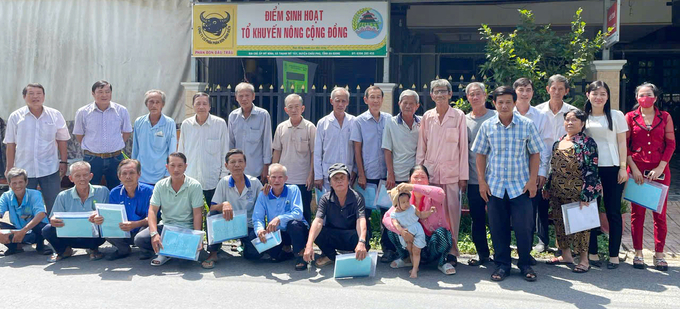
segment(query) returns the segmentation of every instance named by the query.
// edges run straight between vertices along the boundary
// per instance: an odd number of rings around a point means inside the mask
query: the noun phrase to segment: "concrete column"
[[[393,83],[375,83],[374,85],[380,88],[383,92],[383,101],[381,109],[382,112],[386,112],[394,116],[393,109],[393,100],[394,90],[397,85]]]
[[[604,81],[609,86],[611,94],[610,101],[612,109],[620,110],[620,73],[624,64],[628,61],[624,60],[597,60],[593,62],[591,67],[593,72],[593,80],[597,80]]]
[[[201,82],[181,82],[181,84],[184,88],[184,94],[185,94],[183,103],[184,111],[184,117],[181,119],[183,120],[192,116],[195,114],[193,107],[193,103],[192,100],[193,96],[197,93],[205,90],[207,83]]]

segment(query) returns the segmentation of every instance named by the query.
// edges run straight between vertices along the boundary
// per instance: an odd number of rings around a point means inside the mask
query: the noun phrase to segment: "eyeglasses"
[[[432,92],[434,95],[438,95],[447,94],[450,92],[447,90],[435,90]]]

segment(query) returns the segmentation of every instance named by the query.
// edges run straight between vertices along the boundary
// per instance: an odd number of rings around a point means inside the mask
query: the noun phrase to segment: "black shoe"
[[[388,250],[386,251],[385,251],[380,259],[380,262],[383,263],[389,263],[393,261],[398,258],[398,256],[394,251]]]

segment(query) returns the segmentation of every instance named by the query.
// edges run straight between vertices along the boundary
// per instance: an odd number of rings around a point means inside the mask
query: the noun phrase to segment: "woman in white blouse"
[[[603,188],[603,200],[609,225],[609,260],[607,264],[607,269],[616,269],[619,264],[619,251],[622,234],[622,224],[621,201],[625,183],[628,179],[626,168],[626,134],[628,126],[623,113],[618,110],[612,110],[610,102],[610,89],[604,81],[593,81],[586,89],[587,102],[585,103],[584,110],[587,116],[585,133],[597,142],[599,162],[598,161],[599,173]],[[592,266],[601,266],[597,253],[597,242],[598,230],[590,233],[589,258]]]

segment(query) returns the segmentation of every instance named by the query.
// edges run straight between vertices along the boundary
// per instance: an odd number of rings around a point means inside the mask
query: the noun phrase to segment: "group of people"
[[[461,212],[461,194],[467,194],[472,222],[472,238],[479,256],[469,260],[468,265],[496,264],[490,279],[499,282],[511,273],[511,230],[514,230],[522,277],[529,282],[537,279],[530,250],[545,251],[549,245],[548,226],[552,218],[561,255],[547,262],[551,264],[575,263],[573,251],[581,257],[572,271],[582,273],[602,264],[597,255],[597,229],[566,235],[560,205],[577,202],[584,208],[596,200],[602,200],[609,223],[609,269],[617,269],[622,230],[621,197],[630,172],[635,182],[652,181],[670,184],[668,164],[676,146],[671,116],[654,106],[661,92],[653,84],[645,83],[636,88],[637,106],[626,115],[611,108],[609,86],[598,80],[587,87],[585,108],[580,110],[562,101],[569,90],[569,80],[556,74],[547,81],[550,100],[532,107],[534,88],[531,80],[521,77],[511,86],[500,86],[491,93],[494,109],[487,108],[487,89],[483,83],[473,82],[464,89],[472,110],[467,115],[449,104],[453,94],[450,82],[443,79],[431,81],[430,95],[436,106],[418,117],[419,94],[407,89],[399,95],[399,112],[395,117],[381,111],[383,91],[374,85],[366,89],[363,99],[369,109],[357,117],[346,112],[350,93],[344,88],[334,88],[330,95],[331,113],[314,124],[304,118],[303,98],[295,93],[284,98],[288,119],[278,125],[272,138],[270,113],[254,105],[255,89],[249,82],[236,85],[235,94],[240,107],[231,112],[227,121],[210,113],[210,95],[198,92],[193,98],[194,115],[182,122],[178,139],[174,120],[162,113],[166,95],[160,90],[148,90],[143,101],[150,112],[131,123],[126,107],[111,101],[112,85],[102,80],[92,85],[93,102],[77,110],[73,131],[84,152],[84,159],[68,165],[66,147],[70,134],[60,111],[44,106],[45,88],[39,84],[28,84],[22,92],[27,105],[10,114],[4,142],[7,146],[7,179],[11,189],[0,197],[0,216],[9,211],[11,224],[1,223],[0,243],[6,246],[5,256],[22,251],[20,244],[36,244],[36,250],[56,262],[74,254],[73,248],[87,248],[90,260],[104,258],[99,248],[106,240],[117,249],[105,257],[114,260],[130,256],[132,244],[141,249],[140,259],[150,259],[153,266],[161,266],[171,258],[157,254],[163,245],[161,234],[164,225],[203,230],[205,203],[211,215],[221,214],[229,222],[238,212],[247,214],[248,235],[241,239],[242,254],[245,259],[294,260],[295,270],[304,270],[313,262],[318,268],[333,262],[339,250],[354,252],[361,261],[370,249],[370,215],[363,196],[352,187],[385,182],[394,203],[390,210],[380,210],[382,261],[394,268],[411,267],[410,277],[416,277],[421,263],[435,263],[444,275],[455,274],[460,254],[457,243]],[[92,224],[103,224],[104,219],[96,211],[95,203],[124,204],[129,220],[120,224],[120,229],[130,233],[131,238],[61,238],[56,231],[65,224],[54,213],[90,211]],[[663,256],[666,228],[666,205],[654,214],[655,250],[654,266],[662,271],[669,267]],[[632,232],[636,253],[633,266],[643,269],[642,242],[645,207],[632,204]],[[199,248],[201,267],[214,268],[221,243]],[[250,240],[267,241],[267,234],[281,230],[282,244],[260,254]],[[60,180],[67,172],[75,187],[60,192]],[[313,188],[323,190],[315,211],[311,209]],[[487,214],[494,252],[492,261],[486,235]],[[122,152],[128,137],[134,139],[130,159]],[[321,256],[314,256],[314,243],[321,250]],[[539,243],[533,247],[534,234],[538,235]]]

